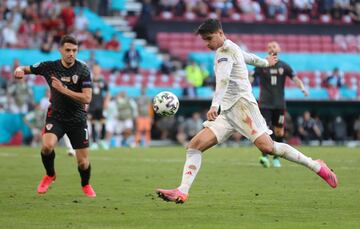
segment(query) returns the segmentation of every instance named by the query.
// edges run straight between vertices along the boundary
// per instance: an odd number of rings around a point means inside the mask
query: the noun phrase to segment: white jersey
[[[267,67],[269,64],[267,60],[260,58],[254,54],[244,52],[239,46],[230,40],[226,39],[223,46],[217,49],[214,64],[214,69],[216,80],[216,88],[212,102],[212,106],[217,107],[221,106],[221,110],[227,110],[233,106],[241,97],[249,101],[257,103],[252,91],[252,87],[249,78],[246,63],[260,67]]]

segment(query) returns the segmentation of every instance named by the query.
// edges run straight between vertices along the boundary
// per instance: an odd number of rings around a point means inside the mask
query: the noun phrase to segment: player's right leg
[[[78,170],[81,180],[81,184],[82,190],[86,196],[91,197],[96,197],[96,194],[89,182],[91,174],[91,167],[90,163],[88,159],[89,149],[89,136],[87,126],[86,124],[82,124],[78,126],[72,127],[67,129],[67,134],[73,146],[76,151],[76,157],[78,166]]]
[[[183,203],[187,200],[188,196],[189,190],[200,168],[201,164],[202,156],[202,152],[215,145],[218,143],[216,136],[210,128],[204,128],[196,135],[192,138],[187,148],[186,161],[184,166],[182,179],[181,184],[178,188],[169,190],[161,189],[157,189],[156,192],[160,198],[166,201],[171,201],[177,203]]]
[[[42,194],[46,193],[48,189],[51,184],[56,178],[54,163],[55,155],[54,148],[58,141],[58,137],[53,133],[45,133],[42,138],[42,145],[41,154],[42,162],[46,171],[46,175],[44,176],[43,177],[39,184],[37,188],[37,193]],[[46,129],[47,128],[53,129],[52,128],[54,127],[47,125]]]
[[[88,159],[88,148],[84,148],[80,149],[77,149],[76,152],[76,156],[78,165],[78,169],[81,179],[81,183],[82,189],[85,195],[89,197],[96,197],[96,194],[92,187],[89,183],[91,172],[91,167],[90,163]]]

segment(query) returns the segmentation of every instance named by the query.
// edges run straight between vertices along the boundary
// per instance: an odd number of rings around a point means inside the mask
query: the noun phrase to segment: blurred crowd
[[[264,17],[268,19],[273,19],[277,17],[281,20],[281,18],[286,19],[302,18],[307,16],[311,19],[318,19],[323,16],[327,16],[329,19],[338,20],[343,20],[343,16],[347,16],[347,20],[358,22],[360,21],[360,2],[357,0],[296,0],[159,0],[143,0],[146,10],[153,15],[159,15],[164,13],[163,17],[170,17],[175,16],[184,17],[188,19],[207,17],[217,17],[238,19],[238,14],[243,15],[253,15],[256,19],[261,19]]]
[[[117,93],[110,96],[109,83],[105,81],[100,66],[95,63],[92,67],[93,85],[93,100],[88,108],[88,124],[92,139],[91,149],[96,149],[100,147],[107,149],[111,147],[124,147],[149,146],[153,140],[169,141],[184,145],[202,128],[202,124],[206,117],[207,109],[197,111],[185,116],[180,114],[172,117],[163,117],[155,116],[152,107],[152,98],[146,95],[146,88],[143,88],[139,97],[135,98],[129,96],[124,92]],[[321,144],[325,140],[333,140],[340,145],[348,140],[360,140],[360,116],[353,120],[345,120],[340,115],[333,118],[322,116],[306,111],[301,115],[295,118],[286,113],[286,130],[285,139],[292,144],[315,144]],[[24,122],[31,130],[31,136],[24,142],[34,145],[39,144],[42,129],[46,112],[49,106],[49,90],[39,103],[34,102],[31,87],[33,78],[38,76],[29,75],[25,80],[10,80],[7,85],[6,93],[0,93],[0,113],[7,112],[22,115]],[[228,144],[240,144],[244,140],[241,135],[235,134],[230,140]],[[339,83],[331,74],[325,81],[331,85]]]
[[[88,49],[106,49],[120,51],[121,45],[115,35],[111,40],[105,41],[99,29],[93,33],[88,31],[89,20],[84,15],[82,11],[75,13],[74,5],[82,5],[86,2],[91,3],[97,2],[102,7],[96,9],[97,11],[105,5],[97,1],[43,0],[36,0],[32,1],[24,0],[4,0],[0,2],[0,48],[24,48],[39,49],[46,53],[56,48],[62,35],[71,33],[75,35],[79,40],[81,48]]]

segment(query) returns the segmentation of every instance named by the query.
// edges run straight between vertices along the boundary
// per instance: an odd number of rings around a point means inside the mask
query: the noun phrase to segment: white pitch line
[[[137,159],[132,159],[120,157],[116,157],[96,156],[90,156],[90,161],[92,160],[111,161],[134,162],[158,163],[184,163],[185,160],[175,159],[143,159],[145,158]],[[230,161],[222,162],[222,163],[226,163],[231,165],[248,166],[253,167],[257,167],[262,166],[258,163],[252,162]],[[0,152],[0,157],[16,157],[21,156],[19,153]],[[353,170],[358,168],[358,167],[354,165],[355,166],[344,166],[336,167],[336,169],[347,170]],[[287,164],[286,167],[301,167],[301,166],[293,163],[291,164]],[[204,160],[206,164],[219,164],[218,162],[212,161],[207,161],[206,159]],[[36,155],[27,155],[24,157],[28,157],[37,158],[40,156]]]

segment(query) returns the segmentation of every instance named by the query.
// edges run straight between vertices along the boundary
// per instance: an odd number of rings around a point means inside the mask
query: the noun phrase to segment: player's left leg
[[[84,148],[82,149],[76,149],[76,156],[78,165],[78,169],[81,179],[81,183],[82,189],[85,195],[87,195],[89,197],[96,197],[96,194],[92,187],[89,183],[90,178],[91,174],[91,167],[90,163],[88,159],[88,152],[89,152],[88,148]]]
[[[299,151],[287,144],[283,143],[274,142],[268,134],[264,133],[255,140],[254,143],[262,152],[277,155],[287,160],[303,165],[307,167],[316,173],[326,181],[331,187],[336,188],[337,184],[337,179],[335,174],[332,170],[328,168],[326,164],[320,160],[314,160],[311,158],[306,156]]]
[[[68,127],[66,133],[70,140],[72,145],[76,152],[76,157],[78,166],[78,170],[81,178],[81,183],[82,189],[85,195],[89,197],[95,197],[96,195],[93,189],[89,183],[90,178],[91,174],[91,167],[90,163],[88,159],[89,149],[89,136],[87,127],[86,123],[78,126]]]

